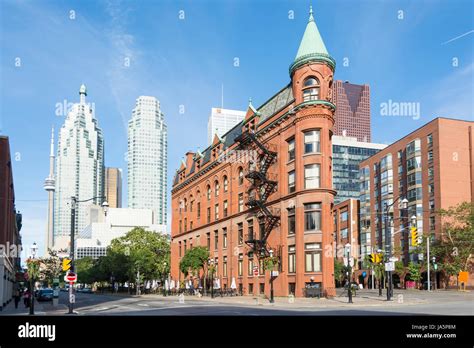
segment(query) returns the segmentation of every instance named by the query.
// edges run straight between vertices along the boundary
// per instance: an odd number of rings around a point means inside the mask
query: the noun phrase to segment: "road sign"
[[[253,271],[255,276],[258,276],[259,274],[258,266],[254,266]]]
[[[271,271],[271,277],[277,277],[279,275],[279,271]]]
[[[77,274],[76,274],[72,272],[68,272],[70,273],[67,273],[65,277],[65,281],[67,281],[71,283],[72,281],[73,283],[77,281]]]
[[[347,268],[348,264],[348,258],[346,257],[343,258],[344,266],[346,266]]]
[[[437,270],[438,266],[437,264],[434,264],[434,269]]]
[[[354,265],[354,258],[351,257],[349,260],[349,263],[352,268]]]
[[[394,262],[388,262],[386,263],[385,264],[385,271],[393,271],[395,270],[395,266]]]
[[[396,262],[400,260],[396,257],[392,257],[388,260],[392,262]]]
[[[74,294],[70,294],[69,297],[69,302],[71,303],[75,303],[75,295]]]

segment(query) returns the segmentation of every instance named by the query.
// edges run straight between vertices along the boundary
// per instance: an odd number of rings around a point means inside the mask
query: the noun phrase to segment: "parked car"
[[[82,293],[87,293],[89,294],[93,293],[92,289],[90,288],[83,288],[82,291]]]
[[[49,288],[47,289],[41,289],[38,291],[37,300],[40,301],[52,301],[53,299],[53,289],[49,289]]]

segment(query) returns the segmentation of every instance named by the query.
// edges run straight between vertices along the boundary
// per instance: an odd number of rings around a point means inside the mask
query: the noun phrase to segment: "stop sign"
[[[77,274],[73,273],[74,272],[69,272],[66,276],[67,281],[72,282],[76,282],[77,280]]]

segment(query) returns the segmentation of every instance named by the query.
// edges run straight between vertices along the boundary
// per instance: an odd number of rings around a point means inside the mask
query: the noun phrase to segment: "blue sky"
[[[170,181],[185,151],[206,147],[207,121],[211,108],[221,104],[221,85],[224,85],[224,107],[246,110],[249,96],[257,107],[289,82],[288,68],[294,58],[308,18],[309,1],[209,1],[91,1],[5,1],[0,4],[1,69],[0,74],[0,134],[10,136],[17,207],[23,214],[24,222],[22,233],[25,247],[36,241],[43,251],[47,209],[46,194],[42,187],[48,171],[50,129],[53,124],[57,131],[65,117],[55,115],[57,103],[77,102],[79,86],[84,82],[88,88],[88,101],[95,103],[96,117],[105,134],[105,165],[123,168],[126,187],[126,169],[125,154],[127,150],[126,125],[137,96],[152,95],[160,100],[169,131],[169,177]],[[385,1],[313,0],[316,22],[329,52],[337,60],[336,79],[371,85],[372,133],[374,142],[390,143],[438,116],[473,120],[474,45],[473,2],[468,0]],[[420,118],[382,116],[380,104],[390,101],[420,103]],[[240,66],[234,66],[236,57]],[[184,105],[184,114],[178,111]],[[128,57],[130,66],[124,64]]]

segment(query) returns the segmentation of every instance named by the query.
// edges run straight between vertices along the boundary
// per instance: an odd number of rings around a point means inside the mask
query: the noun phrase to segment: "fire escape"
[[[246,206],[255,211],[259,224],[259,230],[257,233],[253,231],[247,235],[245,242],[252,250],[257,257],[268,257],[270,254],[267,245],[267,240],[271,232],[279,221],[279,213],[278,209],[271,208],[266,206],[266,202],[270,195],[276,190],[277,182],[276,175],[268,173],[269,168],[277,160],[277,152],[270,149],[270,145],[265,146],[258,140],[254,133],[246,131],[235,140],[240,143],[240,149],[256,149],[259,154],[259,163],[250,163],[245,178],[249,180],[251,184],[247,192]]]

